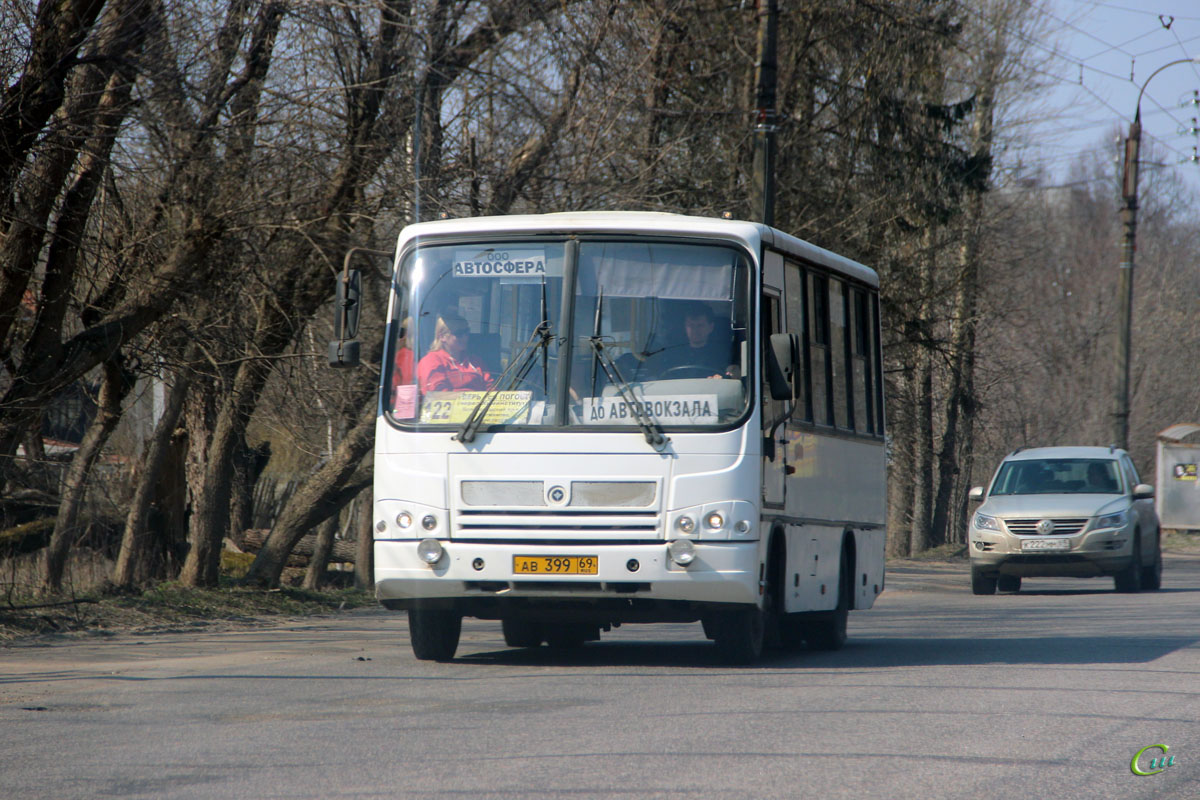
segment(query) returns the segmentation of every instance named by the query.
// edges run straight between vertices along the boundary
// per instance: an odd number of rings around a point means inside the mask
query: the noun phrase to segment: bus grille
[[[656,513],[608,511],[566,511],[493,510],[485,511],[459,509],[456,516],[453,535],[457,537],[540,539],[615,539],[630,540],[659,538],[660,517]]]
[[[497,540],[610,540],[641,541],[661,538],[658,482],[653,480],[585,479],[508,480],[468,478],[461,481],[453,514],[452,537]]]

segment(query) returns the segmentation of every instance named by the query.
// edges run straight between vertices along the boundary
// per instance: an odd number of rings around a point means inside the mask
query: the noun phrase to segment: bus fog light
[[[411,513],[407,511],[402,511],[396,515],[396,523],[401,530],[408,530],[413,525],[413,517]]]
[[[417,547],[417,553],[420,559],[430,565],[435,565],[443,556],[444,550],[440,542],[436,539],[428,538],[420,541]]]
[[[676,518],[675,526],[679,531],[685,534],[690,534],[695,530],[696,522],[691,516],[684,515]]]
[[[668,546],[668,552],[672,560],[680,566],[686,566],[693,562],[695,557],[695,545],[689,540],[674,540]]]
[[[735,528],[736,532],[743,534],[747,533],[750,529],[751,525],[750,521],[746,520],[741,520],[736,523]]]
[[[705,523],[706,527],[712,530],[718,530],[724,527],[725,521],[721,513],[717,511],[712,511],[705,518]]]
[[[472,566],[474,570],[478,571],[482,571],[485,567],[485,563],[483,559],[476,557],[472,562]]]
[[[431,514],[427,514],[422,518],[421,523],[422,527],[427,531],[433,531],[437,526],[437,517]]]

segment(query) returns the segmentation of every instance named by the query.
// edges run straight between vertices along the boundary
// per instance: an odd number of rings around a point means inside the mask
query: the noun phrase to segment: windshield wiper
[[[502,392],[511,390],[525,379],[534,363],[533,357],[539,350],[546,353],[553,336],[550,322],[544,318],[535,329],[520,351],[479,399],[453,439],[466,443],[474,441],[477,431],[497,397]]]
[[[656,423],[645,411],[643,405],[637,398],[632,387],[621,374],[616,364],[606,350],[601,336],[592,336],[586,338],[609,381],[616,386],[622,398],[626,402],[635,421],[641,429],[648,443],[657,450],[662,450],[670,440]]]

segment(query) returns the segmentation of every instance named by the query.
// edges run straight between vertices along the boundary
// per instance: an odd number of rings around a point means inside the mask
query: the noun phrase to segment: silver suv
[[[985,494],[984,486],[972,488],[970,499],[983,502],[972,516],[969,526],[969,548],[973,594],[980,595],[1018,591],[1023,577],[1079,577],[1112,576],[1119,593],[1160,588],[1162,567],[1159,523],[1153,503],[1154,487],[1141,482],[1132,461],[1124,450],[1104,447],[1048,447],[1014,451],[1002,461]]]

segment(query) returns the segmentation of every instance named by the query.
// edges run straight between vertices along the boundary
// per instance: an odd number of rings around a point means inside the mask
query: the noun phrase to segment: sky
[[[1146,87],[1140,103],[1143,143],[1153,142],[1164,168],[1175,170],[1200,193],[1200,139],[1193,129],[1199,127],[1200,109],[1194,102],[1200,86],[1200,63],[1176,64],[1151,77],[1156,70],[1175,60],[1200,56],[1200,0],[1049,0],[1050,17],[1045,46],[1033,51],[1046,57],[1042,76],[1050,85],[1045,96],[1046,121],[1032,131],[1037,147],[1030,156],[1060,180],[1081,151],[1089,150],[1116,158],[1116,129],[1126,135],[1138,105],[1139,90]]]

